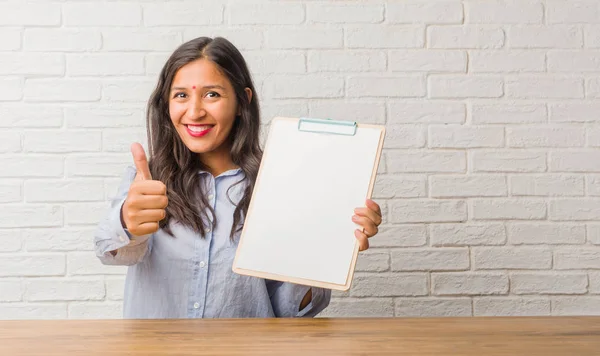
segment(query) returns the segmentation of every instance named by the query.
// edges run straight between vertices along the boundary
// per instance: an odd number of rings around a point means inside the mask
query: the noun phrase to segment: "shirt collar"
[[[241,168],[236,168],[224,172],[219,175],[220,176],[214,177],[216,178],[228,176],[234,176],[239,174],[242,172],[243,172]],[[210,175],[210,172],[203,170],[199,170],[198,174],[205,175]]]

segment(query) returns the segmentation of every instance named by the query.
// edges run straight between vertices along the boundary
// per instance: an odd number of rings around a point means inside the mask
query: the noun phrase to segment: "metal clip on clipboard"
[[[356,134],[357,126],[357,122],[347,121],[343,121],[327,119],[304,118],[300,118],[298,125],[298,130],[301,131],[323,133],[353,136]]]

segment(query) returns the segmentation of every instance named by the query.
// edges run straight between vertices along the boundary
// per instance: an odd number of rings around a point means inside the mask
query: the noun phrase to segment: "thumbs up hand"
[[[138,142],[131,145],[131,151],[137,172],[135,178],[130,187],[128,195],[122,208],[122,220],[125,224],[129,232],[135,236],[139,236],[149,234],[155,232],[159,229],[159,221],[165,218],[166,214],[166,208],[168,204],[166,185],[160,181],[152,180],[148,162],[143,148]]]

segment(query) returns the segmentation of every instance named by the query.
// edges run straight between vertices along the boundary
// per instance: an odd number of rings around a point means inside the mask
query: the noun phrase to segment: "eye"
[[[188,96],[185,93],[181,92],[176,92],[173,97],[174,98],[184,98]]]
[[[206,96],[212,98],[216,98],[220,96],[220,94],[214,91],[209,91],[211,92],[207,92]]]

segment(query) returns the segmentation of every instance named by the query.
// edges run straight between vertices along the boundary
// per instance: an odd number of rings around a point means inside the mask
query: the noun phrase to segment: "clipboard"
[[[256,182],[232,267],[233,272],[243,275],[343,291],[350,289],[358,255],[358,241],[353,233],[359,226],[351,220],[355,208],[365,206],[365,200],[371,197],[380,160],[385,134],[385,127],[378,125],[359,124],[355,122],[328,119],[276,117],[272,120]]]

